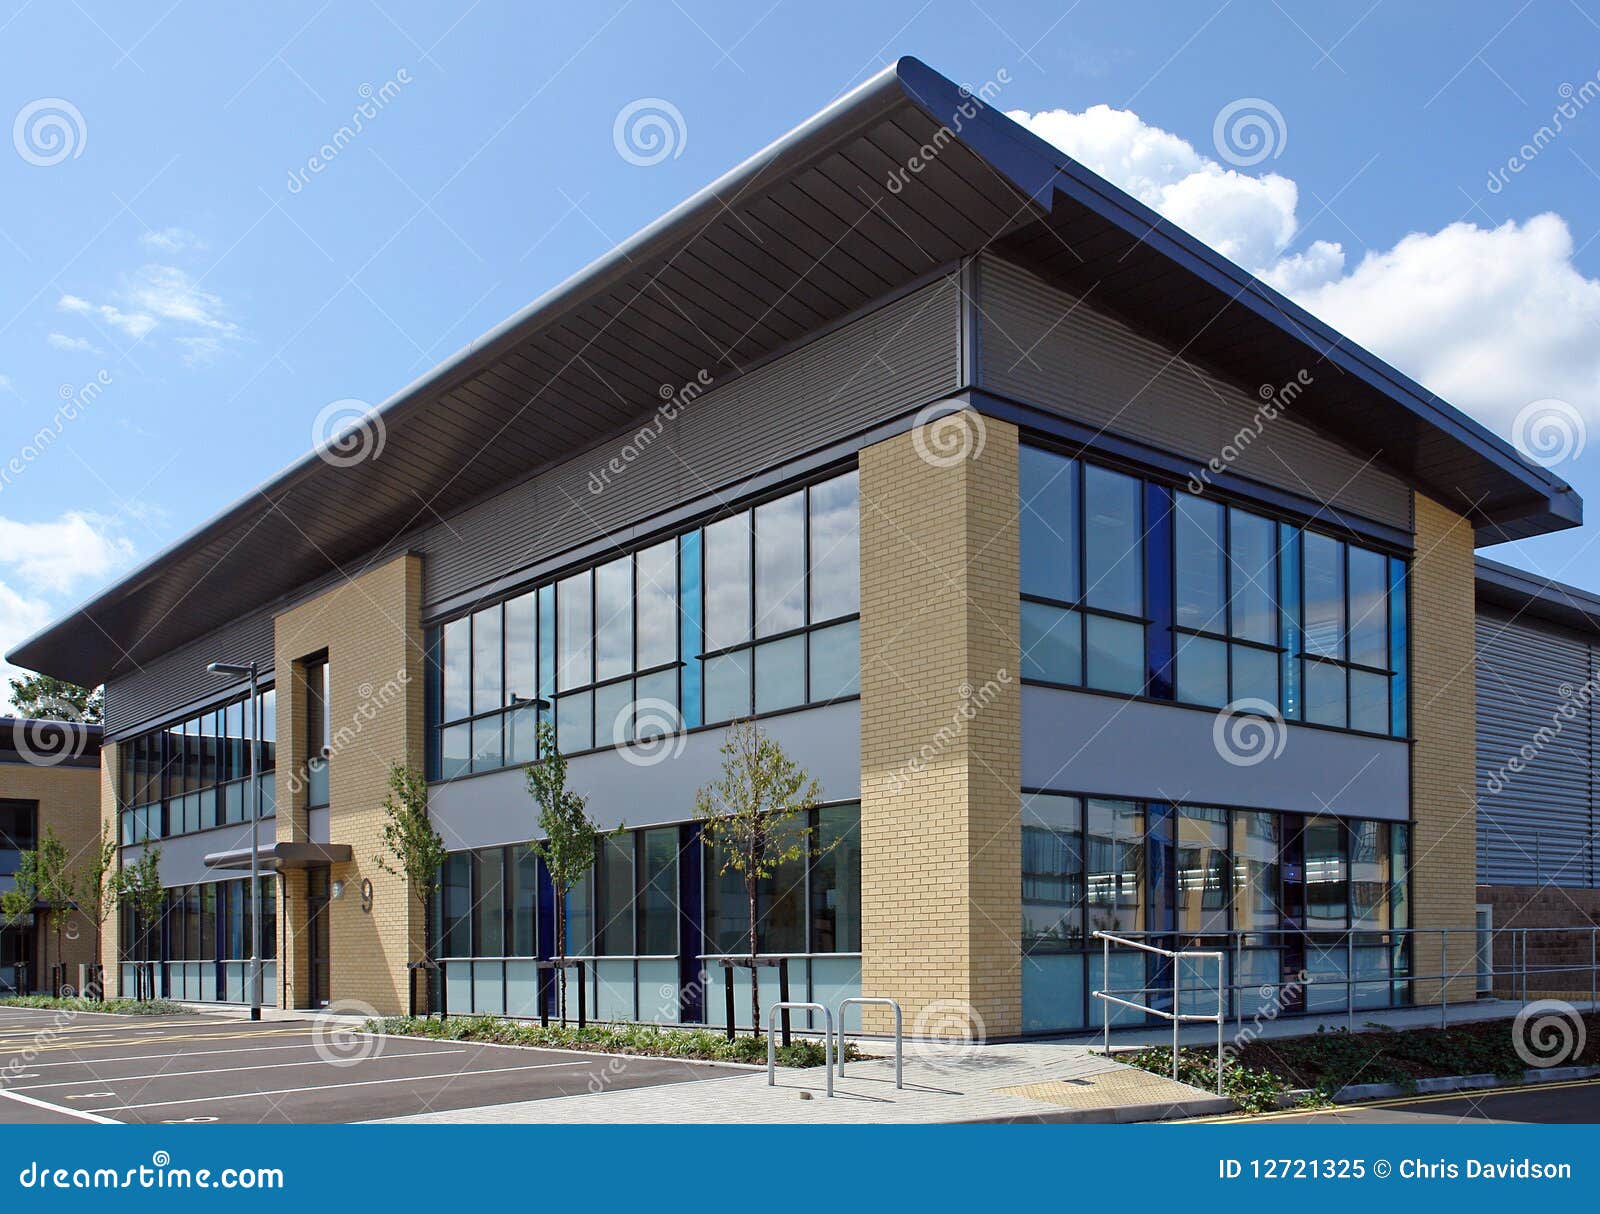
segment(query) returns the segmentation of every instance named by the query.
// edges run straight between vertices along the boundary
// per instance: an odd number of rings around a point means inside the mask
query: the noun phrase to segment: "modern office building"
[[[0,894],[15,889],[23,852],[35,851],[50,831],[64,844],[74,868],[95,851],[101,824],[99,767],[101,739],[100,726],[0,717]],[[59,938],[47,907],[37,906],[28,913],[13,917],[0,913],[0,994],[50,993],[63,985],[78,988],[86,975],[82,967],[94,964],[94,924],[75,908],[66,912]]]
[[[1505,989],[1511,971],[1521,969],[1525,953],[1533,989],[1579,993],[1591,991],[1596,942],[1592,929],[1600,924],[1600,791],[1595,782],[1600,739],[1596,731],[1596,702],[1600,697],[1600,596],[1481,558],[1477,568],[1477,717],[1479,918],[1493,934],[1493,962],[1501,977],[1489,984]]]
[[[1012,1036],[1098,1023],[1090,990],[1162,983],[1160,963],[1118,948],[1107,980],[1095,931],[1226,942],[1231,973],[1286,1012],[1340,1005],[1438,999],[1443,971],[1471,993],[1471,950],[1446,955],[1438,928],[1470,929],[1475,914],[1474,548],[1579,524],[1582,503],[1559,479],[1364,350],[952,82],[907,58],[800,126],[392,398],[345,442],[316,451],[10,655],[15,663],[108,690],[101,804],[132,856],[157,841],[172,908],[148,949],[172,995],[237,998],[248,895],[244,688],[206,673],[208,662],[257,662],[267,693],[272,997],[294,1008],[346,999],[401,1010],[423,923],[402,882],[377,864],[382,799],[393,762],[427,771],[433,820],[452,851],[437,912],[450,1009],[533,1015],[555,927],[549,879],[523,845],[536,828],[523,774],[539,713],[553,718],[572,777],[610,837],[571,904],[568,953],[589,958],[590,1005],[601,1017],[722,1024],[720,956],[745,951],[746,903],[700,840],[691,812],[731,722],[753,716],[822,786],[806,828],[812,853],[771,880],[758,908],[760,951],[789,959],[793,998],[887,995],[904,1003],[908,1026]],[[113,963],[141,947],[132,924]]]

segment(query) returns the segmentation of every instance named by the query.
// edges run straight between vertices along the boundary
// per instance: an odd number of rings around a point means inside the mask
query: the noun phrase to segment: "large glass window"
[[[431,777],[447,779],[533,760],[538,720],[552,717],[563,752],[627,743],[677,726],[692,728],[859,694],[859,560],[857,475],[852,471],[578,573],[441,625],[433,639],[438,742],[431,757]]]
[[[1084,870],[1082,846],[1082,804],[1080,798],[1043,793],[1024,795],[1022,821],[1022,944],[1024,953],[1055,952],[1081,949],[1084,944]]]
[[[1022,671],[1029,679],[1139,694],[1146,684],[1146,658],[1142,481],[1129,475],[1024,446],[1020,465],[1020,517],[1022,560]]]
[[[1374,733],[1406,733],[1406,562],[1209,497],[1199,496],[1035,447],[1023,446],[1019,453],[1021,671],[1026,680],[1160,697],[1213,708],[1250,700],[1289,719]],[[1151,642],[1151,618],[1166,628],[1170,610],[1171,650]]]
[[[1145,847],[1144,812],[1140,803],[1092,797],[1085,802],[1086,903],[1088,931],[1141,931],[1145,925]]]

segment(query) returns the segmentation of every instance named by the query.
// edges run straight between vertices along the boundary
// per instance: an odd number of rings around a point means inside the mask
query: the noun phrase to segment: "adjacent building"
[[[15,889],[23,852],[34,852],[49,832],[62,842],[75,868],[95,852],[101,829],[100,776],[101,727],[52,721],[0,718],[0,894]],[[54,993],[64,986],[77,991],[93,980],[95,924],[75,907],[64,912],[59,935],[47,906],[39,906],[20,916],[0,915],[0,994]]]
[[[951,82],[907,58],[794,130],[407,388],[370,416],[11,654],[17,664],[108,689],[100,805],[130,859],[157,845],[171,902],[161,924],[128,923],[107,963],[155,960],[170,997],[239,999],[249,938],[249,782],[262,781],[271,998],[291,1008],[349,1001],[401,1011],[425,924],[402,881],[379,866],[381,803],[395,762],[427,772],[432,817],[452,852],[434,913],[450,1010],[535,1015],[547,997],[555,918],[550,880],[525,844],[536,828],[521,766],[535,755],[535,723],[552,720],[576,786],[611,836],[569,904],[567,954],[585,958],[590,1008],[606,1018],[718,1026],[725,1018],[720,958],[748,949],[746,900],[694,823],[694,792],[716,776],[729,723],[753,716],[822,786],[802,831],[806,855],[768,881],[757,911],[761,953],[788,960],[792,998],[895,997],[916,1031],[1026,1035],[1099,1023],[1093,989],[1171,986],[1163,962],[1119,946],[1107,977],[1096,933],[1221,945],[1245,1011],[1385,1006],[1474,990],[1472,949],[1449,950],[1440,929],[1471,930],[1476,907],[1474,548],[1578,525],[1582,506],[1569,487],[1418,385]],[[210,662],[257,662],[266,691],[261,771],[250,769],[245,688],[206,673]]]

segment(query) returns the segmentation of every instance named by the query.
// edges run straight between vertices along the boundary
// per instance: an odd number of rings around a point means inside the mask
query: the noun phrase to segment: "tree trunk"
[[[566,950],[566,890],[558,890],[556,898],[556,927],[555,952],[558,963],[558,1013],[562,1027],[566,1027],[567,1013],[566,989],[567,983],[565,968]]]
[[[747,884],[747,891],[750,929],[751,989],[752,1026],[754,1035],[759,1038],[762,1028],[760,1009],[758,968],[754,963],[758,955],[758,943],[756,909],[757,905],[756,888],[753,881]]]
[[[64,992],[67,982],[63,937],[63,926],[64,912],[54,911],[52,915],[57,945],[57,963],[61,966],[62,973],[59,987],[51,993],[59,995]]]
[[[423,955],[424,993],[424,1019],[430,1018],[434,1007],[434,971],[432,967],[433,944],[432,939],[432,916],[430,912],[430,897],[419,893],[419,900],[422,904],[423,932]]]

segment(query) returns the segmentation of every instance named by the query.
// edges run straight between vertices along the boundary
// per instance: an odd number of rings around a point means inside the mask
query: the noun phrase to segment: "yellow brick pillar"
[[[1423,934],[1415,939],[1414,972],[1427,975],[1449,974],[1448,995],[1451,1003],[1475,998],[1475,941],[1472,932],[1476,899],[1474,536],[1468,520],[1421,494],[1414,495],[1416,551],[1411,568],[1411,710],[1414,739],[1412,754],[1412,926],[1427,929],[1453,928],[1446,948],[1441,935]],[[1424,980],[1414,985],[1417,1002],[1437,1002],[1446,983]]]
[[[385,1015],[406,1010],[408,963],[421,954],[423,917],[405,881],[379,868],[384,801],[392,764],[423,765],[425,663],[421,625],[422,558],[407,554],[355,576],[278,616],[275,622],[275,668],[281,673],[278,694],[278,792],[280,839],[298,841],[310,838],[304,772],[308,756],[305,659],[326,654],[330,680],[329,843],[350,845],[351,859],[331,867],[330,880],[343,886],[343,896],[329,903],[329,996],[333,1002],[363,1004]],[[291,1000],[303,1007],[308,980],[305,874],[289,873],[284,901],[287,927],[283,963],[291,983]]]
[[[908,1030],[930,1035],[1014,1035],[1021,1028],[1020,843],[1018,442],[1016,427],[965,411],[867,448],[860,455],[861,541],[861,662],[863,995],[898,998],[905,1010]]]
[[[100,753],[98,825],[114,840],[121,840],[120,827],[119,777],[120,746],[112,742],[102,746]],[[99,962],[103,970],[104,992],[107,998],[119,997],[121,991],[119,963],[122,913],[120,906],[114,905],[107,919],[102,937]]]

